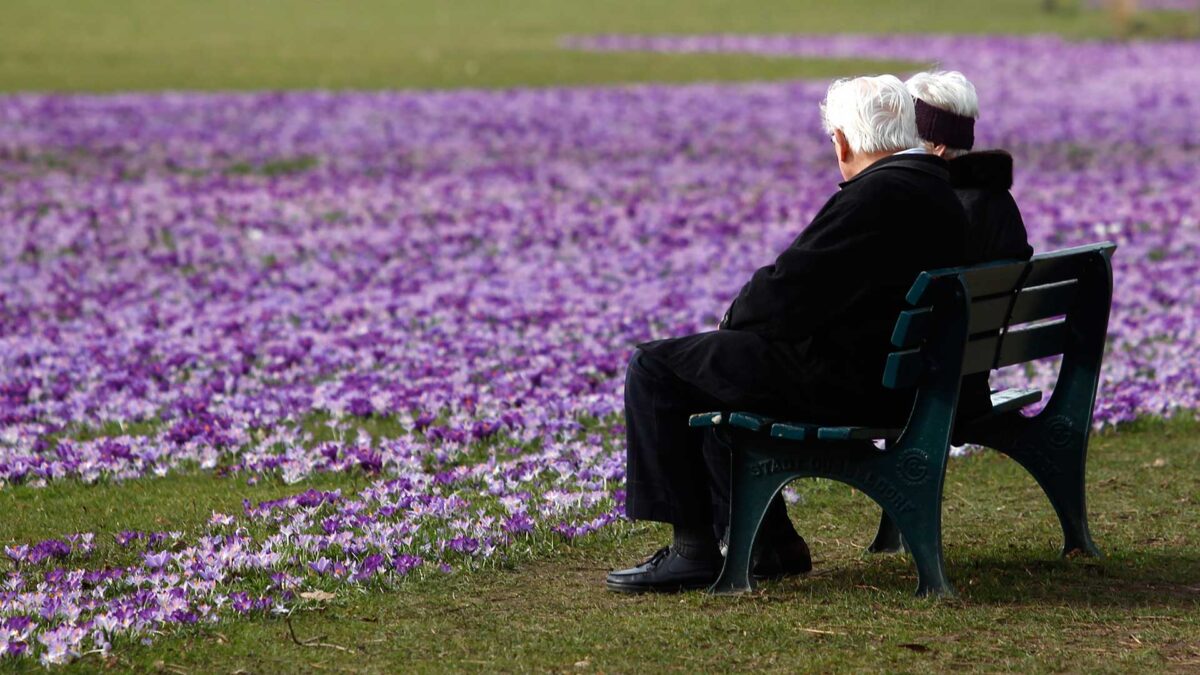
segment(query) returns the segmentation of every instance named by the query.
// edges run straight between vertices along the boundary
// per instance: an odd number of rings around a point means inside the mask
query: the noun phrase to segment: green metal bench
[[[870,552],[908,550],[918,570],[917,595],[953,595],[955,590],[945,575],[941,531],[941,499],[951,441],[989,446],[1013,458],[1036,479],[1058,514],[1065,539],[1063,552],[1100,556],[1088,530],[1085,502],[1085,460],[1097,386],[1105,345],[1112,290],[1111,257],[1116,245],[1106,242],[1035,256],[1032,260],[923,272],[906,296],[911,308],[900,312],[891,340],[897,349],[888,356],[882,383],[892,389],[915,389],[915,401],[904,429],[826,425],[777,420],[751,412],[709,412],[691,416],[692,427],[710,427],[733,447],[729,544],[722,574],[709,591],[720,594],[744,593],[752,589],[749,571],[754,541],[770,500],[789,482],[799,477],[824,477],[852,485],[878,503],[884,512]],[[1059,378],[1043,411],[1028,418],[1020,410],[1042,399],[1040,390],[1020,389],[994,393],[990,412],[953,428],[962,376],[1062,354]]]

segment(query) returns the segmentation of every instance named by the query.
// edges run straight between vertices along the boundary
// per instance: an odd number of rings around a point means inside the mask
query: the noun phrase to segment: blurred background
[[[1193,37],[1200,33],[1200,3],[1195,0],[927,0],[923,2],[783,0],[529,0],[501,3],[488,0],[357,0],[349,3],[318,0],[6,0],[0,4],[0,91],[113,91],[179,89],[365,89],[534,86],[628,82],[664,82],[823,77],[870,71],[903,70],[905,64],[834,59],[771,58],[751,55],[683,55],[640,53],[591,53],[561,48],[563,36],[602,33],[1051,33],[1082,39]]]

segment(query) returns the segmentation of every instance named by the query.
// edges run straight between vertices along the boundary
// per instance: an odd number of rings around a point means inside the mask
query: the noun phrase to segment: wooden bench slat
[[[868,440],[894,440],[900,437],[903,429],[887,428],[841,426],[843,427],[822,427],[817,430],[817,439],[831,441]]]
[[[808,424],[779,422],[771,424],[770,437],[796,441],[816,439],[828,441],[875,440],[885,440],[892,441],[898,439],[902,433],[902,429],[892,428],[845,426],[831,426],[825,427]],[[1032,388],[1015,388],[991,393],[992,407],[986,417],[992,416],[1020,409],[1042,400],[1042,391]],[[762,420],[763,416],[751,415],[756,418]],[[745,413],[734,413],[734,415],[748,415]]]
[[[904,430],[895,428],[842,426],[834,427],[823,427],[809,424],[791,423],[775,423],[771,425],[770,436],[777,438],[796,441],[810,440],[815,436],[818,440],[833,441],[874,440],[894,441],[900,437]],[[1038,402],[1043,398],[1043,392],[1035,388],[1015,388],[991,393],[992,408],[985,417],[989,417],[1018,410]]]
[[[1002,328],[1007,318],[1009,326],[1065,315],[1071,307],[1078,293],[1078,283],[1073,280],[1022,289],[1015,301],[1007,294],[977,301],[972,304],[968,331],[973,335]],[[933,309],[925,307],[905,310],[899,314],[892,336],[892,345],[901,348],[916,347],[928,336],[934,324]],[[1013,310],[1009,315],[1010,304]]]
[[[776,423],[771,426],[770,436],[776,438],[794,441],[804,441],[812,438],[816,426],[794,423]]]
[[[924,297],[933,284],[934,280],[947,275],[961,275],[971,298],[978,299],[1012,292],[1024,274],[1027,265],[1031,268],[1022,286],[1028,287],[1067,281],[1077,278],[1085,257],[1079,254],[1098,253],[1110,257],[1117,246],[1109,241],[1036,255],[1029,261],[1005,261],[968,268],[952,268],[922,272],[908,293],[907,300],[910,304],[918,306],[928,304],[929,300]]]
[[[759,431],[770,426],[775,421],[769,417],[747,412],[734,412],[729,415],[728,422],[731,426],[752,431]]]
[[[1007,318],[1009,326],[1065,315],[1073,304],[1078,293],[1078,283],[1073,280],[1032,287],[1027,287],[1018,293],[1014,302],[1011,295],[1007,294],[973,302],[970,310],[969,333],[974,334],[1003,328]],[[1009,305],[1013,306],[1011,316],[1009,314]]]
[[[892,352],[887,359],[883,379],[883,386],[893,389],[909,388],[918,385],[924,373],[925,365],[920,349],[910,349],[908,350]]]
[[[725,422],[726,413],[720,412],[707,412],[703,413],[694,414],[689,417],[689,427],[702,427],[717,426]]]
[[[1065,318],[1019,330],[1011,330],[1005,335],[988,336],[972,340],[968,343],[964,355],[962,375],[967,375],[1056,355],[1062,353],[1066,343],[1067,327]],[[1000,351],[998,359],[996,353],[998,344]]]
[[[1018,410],[1043,400],[1043,393],[1040,389],[1032,388],[1015,388],[1001,391],[993,392],[990,400],[992,405],[991,416]]]
[[[721,426],[723,424],[752,431],[759,431],[767,428],[775,421],[771,418],[754,413],[737,411],[739,412],[710,412],[694,414],[689,417],[689,426],[697,428]]]
[[[1025,275],[1025,264],[1019,263],[996,268],[972,270],[963,273],[963,278],[972,299],[986,298],[990,296],[1010,294]],[[1052,257],[1039,259],[1035,257],[1027,263],[1030,269],[1023,283],[1023,287],[1028,287],[1074,280],[1078,278],[1082,262],[1077,258]]]
[[[1064,348],[1067,335],[1066,322],[1062,319],[1020,330],[1009,331],[1005,336],[991,335],[971,340],[965,348],[962,374],[967,375],[1024,362],[1061,354]],[[920,348],[891,352],[886,362],[883,382],[884,386],[892,389],[909,388],[920,385],[926,366]],[[996,359],[996,349],[999,342],[1001,353]]]
[[[901,348],[915,347],[921,343],[928,335],[933,325],[933,313],[932,308],[925,307],[906,310],[902,311],[899,315],[892,334],[891,341],[894,346]]]

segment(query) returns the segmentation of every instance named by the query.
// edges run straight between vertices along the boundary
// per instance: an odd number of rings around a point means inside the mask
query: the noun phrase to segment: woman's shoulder
[[[1002,149],[968,153],[949,161],[951,185],[957,190],[1007,191],[1013,186],[1013,157]]]

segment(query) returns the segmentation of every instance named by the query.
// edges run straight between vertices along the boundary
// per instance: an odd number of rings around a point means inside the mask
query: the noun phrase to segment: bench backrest
[[[1006,262],[922,272],[906,297],[913,307],[900,313],[892,338],[899,349],[888,356],[882,383],[889,388],[916,388],[914,404],[898,444],[948,451],[963,376],[1060,354],[1064,357],[1051,399],[1039,415],[1059,419],[1059,425],[1073,433],[1086,433],[1090,427],[1106,339],[1112,288],[1111,256],[1116,245],[1106,242],[1039,255],[1026,262]]]
[[[952,344],[958,340],[944,334],[957,319],[965,321],[966,342],[961,346],[961,376],[1072,352],[1087,352],[1098,359],[1102,354],[1111,297],[1111,256],[1116,247],[1111,241],[1038,255],[1026,262],[1004,262],[921,273],[906,297],[913,308],[900,312],[891,340],[900,349],[889,355],[882,383],[889,388],[909,388],[928,383],[958,357]],[[965,317],[953,316],[965,311]]]

